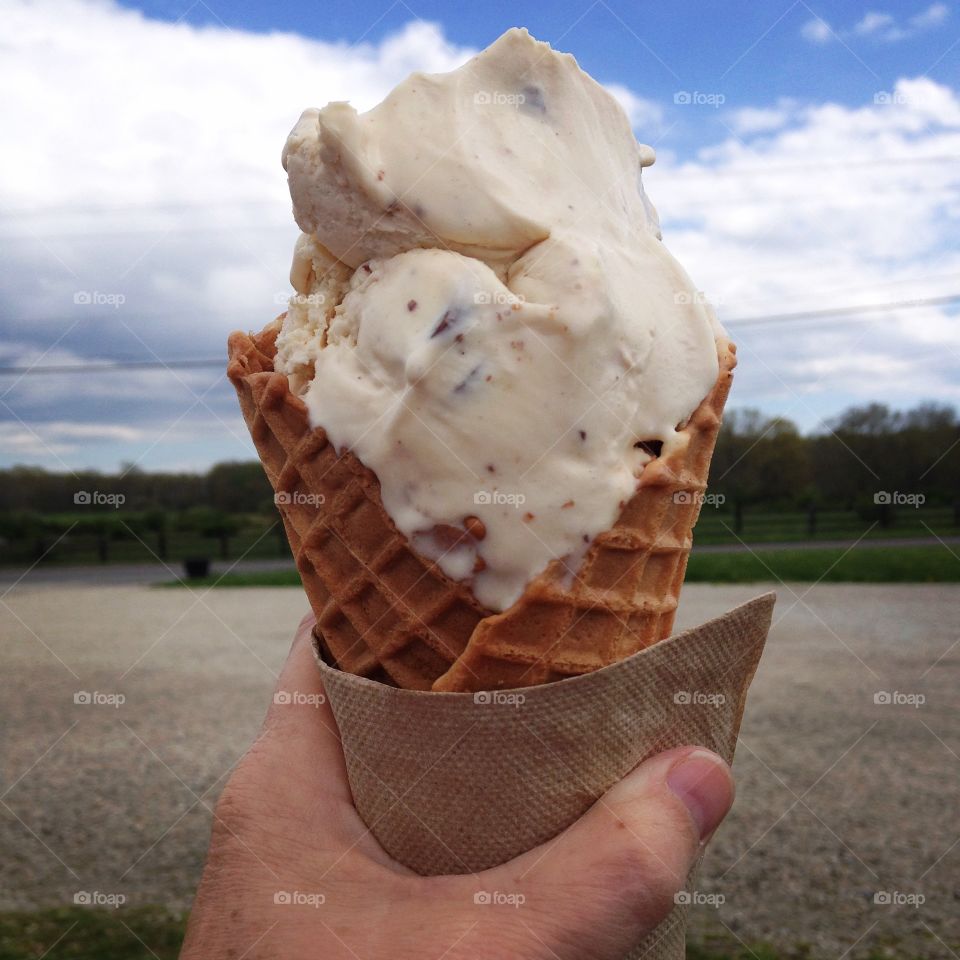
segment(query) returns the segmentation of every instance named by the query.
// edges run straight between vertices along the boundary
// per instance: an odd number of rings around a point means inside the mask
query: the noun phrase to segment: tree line
[[[749,506],[774,510],[807,509],[855,510],[884,524],[899,504],[956,507],[960,498],[960,420],[953,407],[928,402],[902,413],[879,403],[849,408],[812,434],[804,435],[786,418],[769,418],[754,410],[731,411],[724,419],[711,468],[711,491],[723,494],[732,509]]]
[[[711,493],[722,495],[727,511],[853,510],[884,523],[904,498],[920,498],[921,503],[960,509],[960,421],[953,407],[928,403],[900,413],[880,403],[848,409],[813,433],[804,435],[790,420],[747,409],[727,412],[711,466]],[[205,473],[146,472],[131,466],[112,475],[93,471],[57,473],[23,465],[0,471],[0,537],[9,540],[28,535],[30,528],[66,515],[94,526],[106,524],[108,516],[121,516],[145,529],[162,532],[172,515],[176,524],[214,536],[228,537],[245,516],[274,516],[273,492],[258,462],[221,462]]]

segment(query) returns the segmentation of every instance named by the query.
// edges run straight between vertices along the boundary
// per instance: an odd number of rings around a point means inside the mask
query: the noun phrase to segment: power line
[[[908,284],[919,284],[933,281],[950,280],[955,282],[958,278],[958,272],[908,277],[884,281],[875,281],[840,287],[833,287],[817,292],[821,296],[831,296],[839,294],[863,292],[865,289],[872,290]],[[736,302],[740,304],[750,304],[754,303],[765,304],[770,302],[770,295],[763,297],[756,297],[748,299],[737,298]],[[780,275],[788,277],[801,275],[797,272]],[[913,298],[902,298],[906,301]],[[802,298],[803,294],[797,294]]]
[[[843,287],[835,287],[818,291],[818,295],[827,296],[868,291],[897,286],[947,280],[956,281],[959,274],[955,271],[950,273],[905,277],[896,280],[878,281]],[[45,314],[36,316],[2,317],[2,321],[5,325],[70,323],[76,319],[75,314]],[[162,321],[170,318],[169,309],[137,312],[137,319]],[[908,304],[926,305],[935,298],[905,298],[885,302],[893,307]],[[734,299],[735,304],[743,306],[755,304],[764,305],[771,303],[771,296]],[[756,317],[725,319],[724,323],[741,323],[767,317],[764,313]],[[137,357],[125,356],[102,358],[106,362],[129,360],[134,362]],[[779,299],[804,299],[804,292],[784,294]],[[283,309],[291,292],[275,303],[276,310]],[[781,274],[781,278],[801,277],[799,272]],[[96,315],[91,319],[102,320],[103,315]],[[771,318],[780,314],[769,314]],[[721,298],[719,302],[723,303],[725,298]]]
[[[921,308],[960,302],[960,293],[934,297],[920,298],[903,301],[889,301],[880,303],[794,312],[742,318],[724,318],[724,324],[735,324],[741,326],[750,326],[771,323],[787,322],[804,319],[813,319],[883,311]]]
[[[661,168],[661,172],[668,172],[671,176],[691,178],[723,176],[754,176],[781,172],[818,171],[837,168],[871,166],[883,171],[891,166],[918,164],[958,163],[960,156],[954,155],[935,155],[927,157],[914,157],[884,158],[875,156],[870,158],[824,160],[813,163],[781,164],[772,164],[764,166],[716,168],[707,170],[701,169],[685,171],[683,165]],[[650,170],[651,174],[643,173],[652,179],[656,174],[657,168],[655,164]]]
[[[276,201],[269,199],[256,200],[249,198],[241,198],[193,202],[189,201],[161,201],[154,203],[103,205],[90,204],[37,207],[0,208],[0,216],[33,217],[72,215],[128,214],[132,211],[151,211],[162,212],[207,209],[229,207],[233,209],[268,206],[272,207],[276,206]]]
[[[85,230],[59,233],[41,232],[0,233],[0,241],[53,240],[67,240],[137,236],[153,236],[159,234],[171,234],[177,237],[203,235],[237,234],[243,232],[286,232],[295,233],[298,228],[292,219],[283,223],[261,223],[253,222],[228,226],[221,225],[154,227],[139,229],[105,230]]]
[[[82,373],[108,373],[133,370],[158,369],[166,369],[170,370],[192,368],[198,369],[219,367],[224,369],[226,365],[225,357],[216,359],[174,360],[95,361],[90,363],[57,365],[0,367],[0,375],[54,374],[65,373],[69,374]]]
[[[24,375],[41,374],[106,373],[150,369],[182,369],[225,368],[225,359],[221,357],[212,359],[128,360],[97,361],[80,364],[0,367],[0,375]],[[936,306],[960,302],[960,293],[902,301],[889,301],[879,303],[738,318],[724,318],[724,325],[751,326],[852,315],[882,311],[888,311]]]

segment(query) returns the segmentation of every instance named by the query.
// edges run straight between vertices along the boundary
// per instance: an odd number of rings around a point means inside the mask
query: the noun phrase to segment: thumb
[[[498,882],[526,892],[527,920],[537,927],[545,942],[553,942],[559,956],[580,956],[584,950],[596,957],[620,957],[649,933],[669,913],[700,851],[733,804],[734,789],[729,767],[719,756],[701,747],[683,747],[649,758],[605,794],[580,819],[554,839],[495,870],[505,872]]]

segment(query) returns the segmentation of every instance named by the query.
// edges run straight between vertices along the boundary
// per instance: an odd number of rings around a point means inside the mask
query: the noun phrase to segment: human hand
[[[271,704],[261,734],[234,770],[216,807],[208,857],[180,960],[339,960],[499,958],[530,960],[588,957],[619,960],[668,914],[700,849],[729,810],[734,787],[726,764],[716,755],[696,746],[674,749],[643,762],[559,836],[503,865],[476,874],[421,878],[386,855],[354,809],[336,723],[326,701],[309,639],[314,617],[302,620],[276,690],[298,691],[317,703]],[[509,905],[475,903],[478,891],[503,891],[513,898]]]

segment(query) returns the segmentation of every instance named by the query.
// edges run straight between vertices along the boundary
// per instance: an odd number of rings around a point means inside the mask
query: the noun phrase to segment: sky
[[[296,230],[280,159],[281,145],[303,108],[341,98],[367,110],[410,72],[452,70],[515,24],[571,54],[623,104],[639,140],[654,146],[658,160],[643,178],[662,219],[664,240],[716,308],[738,346],[740,360],[731,404],[789,417],[808,431],[850,405],[882,400],[899,409],[928,401],[960,403],[960,3],[678,2],[655,4],[578,0],[469,4],[432,2],[274,3],[174,0],[122,4],[112,0],[0,0],[2,88],[0,158],[0,465],[33,464],[61,471],[135,464],[145,469],[188,470],[255,455],[221,364],[231,329],[258,329],[283,309]],[[155,368],[108,372],[57,372],[106,360],[151,361]],[[206,367],[163,366],[183,359],[209,361]]]

